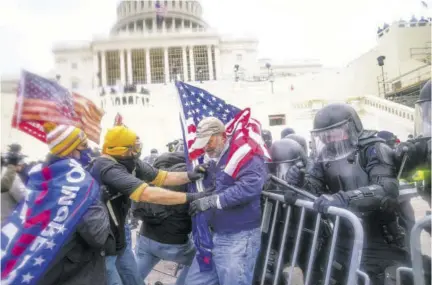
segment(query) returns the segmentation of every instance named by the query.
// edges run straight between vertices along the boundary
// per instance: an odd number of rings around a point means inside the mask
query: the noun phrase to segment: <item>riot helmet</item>
[[[282,139],[274,142],[271,147],[270,150],[272,161],[271,163],[275,171],[275,175],[279,178],[285,180],[289,169],[294,165],[300,162],[306,165],[307,159],[306,154],[303,149],[301,145],[295,141],[291,139]]]
[[[358,141],[364,130],[363,129],[362,123],[356,111],[348,104],[334,103],[326,106],[319,110],[314,117],[313,126],[314,128],[311,132],[312,142],[312,146],[315,153],[315,160],[323,162],[338,160],[348,156],[357,150]]]
[[[295,134],[295,133],[294,129],[288,127],[288,128],[283,129],[281,133],[281,139],[282,139],[291,134]]]
[[[419,99],[415,104],[414,131],[414,137],[431,137],[431,80],[429,80],[423,87],[420,92]]]
[[[308,153],[308,149],[306,141],[303,137],[297,134],[293,133],[286,136],[285,139],[290,139],[295,141],[299,144],[300,144],[303,149],[306,155]]]
[[[263,129],[261,133],[262,138],[264,141],[265,145],[269,148],[271,147],[272,143],[272,135],[270,131],[268,130]]]

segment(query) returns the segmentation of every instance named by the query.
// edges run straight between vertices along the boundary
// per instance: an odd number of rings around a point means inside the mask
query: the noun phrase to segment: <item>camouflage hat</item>
[[[197,129],[196,135],[196,139],[192,147],[192,148],[196,149],[200,149],[204,148],[207,144],[211,136],[225,132],[225,126],[222,121],[214,117],[207,117],[205,118],[199,122]]]

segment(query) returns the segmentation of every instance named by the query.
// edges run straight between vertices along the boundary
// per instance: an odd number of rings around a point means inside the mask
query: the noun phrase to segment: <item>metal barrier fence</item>
[[[329,206],[328,215],[335,216],[334,225],[331,230],[332,231],[331,244],[328,254],[328,260],[325,272],[325,277],[323,285],[329,285],[331,276],[341,217],[348,221],[352,226],[354,235],[349,266],[346,271],[346,285],[356,285],[360,275],[364,280],[364,285],[369,285],[370,281],[368,275],[361,271],[360,268],[364,238],[364,233],[362,225],[359,218],[349,211],[344,209]],[[291,266],[288,279],[288,285],[292,284],[293,272],[299,257],[299,251],[304,227],[306,210],[313,210],[313,202],[298,199],[293,206],[287,205],[285,217],[283,217],[284,223],[276,261],[272,285],[279,285],[280,280],[287,240],[290,231],[294,230],[294,228],[290,228],[292,211],[295,206],[301,208],[300,217],[298,221],[294,247],[290,263]],[[284,199],[283,195],[263,191],[263,195],[265,199],[261,228],[262,233],[268,233],[268,241],[265,253],[264,263],[261,270],[260,285],[266,285],[266,273],[268,266],[273,243],[275,237],[276,225],[278,218],[278,212],[284,203]],[[320,229],[322,222],[322,217],[320,213],[316,213],[316,217],[311,246],[308,259],[306,272],[303,272],[304,278],[304,285],[314,284],[312,278],[312,272],[317,253],[316,251]],[[275,203],[273,208],[272,201]]]
[[[410,236],[410,248],[411,254],[412,268],[406,267],[399,267],[396,272],[396,285],[402,285],[401,273],[404,272],[412,273],[414,281],[414,285],[426,285],[425,276],[425,272],[421,247],[421,234],[424,229],[431,226],[432,216],[429,215],[416,222],[411,231]]]

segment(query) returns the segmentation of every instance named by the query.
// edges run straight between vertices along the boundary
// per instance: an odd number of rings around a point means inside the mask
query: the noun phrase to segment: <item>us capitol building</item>
[[[121,1],[117,7],[117,21],[112,28],[109,36],[95,36],[92,42],[84,43],[75,43],[71,42],[55,44],[53,51],[55,58],[55,69],[56,75],[64,86],[77,90],[87,90],[99,87],[113,87],[133,85],[167,84],[178,76],[186,82],[219,80],[229,78],[245,76],[245,73],[256,74],[268,72],[265,65],[272,61],[263,59],[259,62],[257,52],[258,40],[253,37],[231,37],[221,35],[211,28],[203,18],[203,9],[199,1],[176,1]],[[294,63],[296,62],[274,64],[272,71],[276,73],[293,73],[318,72],[321,68],[321,64],[313,59],[306,62]],[[156,8],[160,4],[164,12]]]
[[[121,1],[117,6],[117,19],[108,36],[95,36],[91,42],[67,42],[54,44],[53,51],[55,63],[52,72],[40,75],[56,80],[62,85],[91,99],[105,111],[102,123],[101,143],[107,129],[113,126],[115,116],[119,112],[123,117],[123,122],[137,133],[144,143],[143,154],[147,154],[151,148],[157,148],[160,152],[166,151],[165,144],[181,137],[178,97],[173,80],[179,77],[184,81],[204,89],[240,108],[250,107],[254,118],[260,121],[263,127],[270,130],[276,140],[284,127],[293,127],[298,134],[309,138],[314,113],[327,104],[333,102],[347,102],[358,110],[366,128],[378,130],[390,130],[403,139],[413,132],[414,104],[423,83],[431,78],[431,22],[394,22],[382,29],[376,36],[376,45],[341,68],[331,69],[323,67],[317,60],[281,61],[258,57],[258,39],[252,36],[235,37],[221,34],[211,28],[203,18],[203,10],[200,1],[176,1]],[[32,149],[31,155],[42,159],[48,150],[46,145],[27,135],[10,127],[16,96],[16,89],[19,78],[18,74],[11,77],[1,76],[1,128],[2,132],[1,149],[13,142],[20,142],[24,149]],[[156,9],[158,5],[164,7],[163,11]]]

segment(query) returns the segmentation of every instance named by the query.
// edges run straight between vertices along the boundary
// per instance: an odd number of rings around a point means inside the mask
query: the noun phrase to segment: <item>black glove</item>
[[[304,166],[304,165],[302,162],[298,162],[298,163],[292,166],[288,171],[285,179],[287,183],[296,186],[300,186],[303,184],[305,171]]]
[[[207,210],[211,208],[217,208],[217,204],[218,196],[216,195],[213,195],[205,197],[196,200],[191,203],[189,209],[189,214],[192,216],[198,213],[198,212],[202,212]]]
[[[206,163],[207,164],[202,164],[198,165],[191,171],[187,173],[190,181],[193,182],[202,178],[204,178],[205,175],[207,171],[207,169],[209,165]]]
[[[106,203],[110,200],[111,196],[112,196],[108,189],[105,185],[101,185],[103,186],[100,186],[101,201],[105,204]]]
[[[292,191],[287,190],[286,192],[285,190],[284,197],[285,203],[289,205],[294,205],[297,199],[298,199],[297,195],[298,194]]]
[[[206,191],[202,192],[190,193],[186,193],[186,199],[188,203],[207,196],[209,196],[213,193]]]
[[[331,195],[325,194],[322,195],[315,200],[313,207],[316,211],[323,213],[326,213],[328,209],[330,206],[342,208],[347,208],[349,200],[348,196],[344,192],[340,191],[339,192]]]

